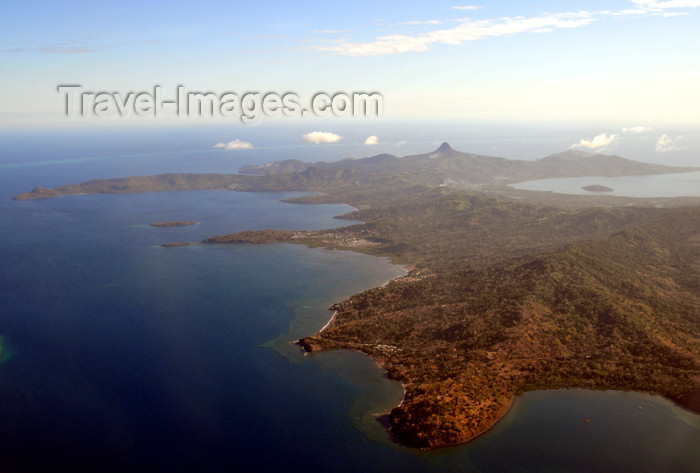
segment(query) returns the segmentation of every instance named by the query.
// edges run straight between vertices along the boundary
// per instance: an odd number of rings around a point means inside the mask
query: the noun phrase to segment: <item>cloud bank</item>
[[[335,133],[329,132],[316,131],[309,133],[302,136],[303,141],[309,143],[317,144],[324,143],[335,143],[341,140],[343,138]]]

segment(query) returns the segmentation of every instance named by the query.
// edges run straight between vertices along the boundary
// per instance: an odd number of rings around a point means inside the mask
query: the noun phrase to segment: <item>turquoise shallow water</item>
[[[195,246],[165,249],[158,244],[175,241],[195,241],[211,235],[253,228],[322,228],[349,223],[331,217],[349,210],[347,206],[299,206],[277,201],[292,194],[244,193],[217,191],[64,197],[50,200],[15,202],[10,196],[38,185],[52,185],[108,175],[117,168],[122,175],[157,172],[196,166],[184,155],[170,159],[139,157],[93,162],[77,162],[0,169],[0,332],[7,358],[0,366],[0,471],[367,471],[484,471],[649,471],[700,471],[700,424],[698,417],[655,397],[637,394],[575,391],[527,394],[516,401],[511,412],[491,431],[468,445],[423,453],[394,445],[375,418],[400,400],[401,386],[387,379],[373,361],[357,353],[337,352],[307,357],[287,342],[321,328],[331,315],[326,306],[358,291],[381,283],[404,272],[381,259],[359,254],[313,249],[292,245]],[[165,220],[195,220],[202,223],[189,227],[151,228],[148,223]],[[202,172],[222,165],[218,161],[199,162]]]

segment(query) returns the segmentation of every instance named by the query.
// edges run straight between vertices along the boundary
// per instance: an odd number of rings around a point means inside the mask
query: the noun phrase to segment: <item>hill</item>
[[[375,198],[373,205],[344,215],[340,218],[360,220],[365,223],[343,227],[306,233],[305,242],[352,249],[357,245],[345,243],[357,240],[369,240],[376,243],[363,251],[392,257],[396,262],[441,271],[456,268],[475,267],[536,252],[550,251],[580,240],[606,237],[610,234],[658,218],[668,212],[663,209],[630,207],[610,208],[586,208],[578,210],[567,210],[552,206],[510,201],[442,188],[414,188],[408,193],[399,193],[393,197],[383,195]],[[356,202],[348,195],[351,205],[361,206],[362,201]]]

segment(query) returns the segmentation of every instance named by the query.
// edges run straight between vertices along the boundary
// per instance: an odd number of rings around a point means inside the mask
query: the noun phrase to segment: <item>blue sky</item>
[[[700,0],[633,0],[604,2],[559,0],[523,2],[394,1],[380,2],[235,2],[213,1],[185,2],[3,2],[0,12],[0,128],[65,126],[67,119],[62,114],[62,98],[55,88],[60,84],[78,84],[91,91],[143,92],[160,83],[167,91],[182,83],[190,90],[243,93],[249,91],[295,92],[305,97],[319,91],[378,91],[385,97],[385,120],[478,120],[549,123],[573,122],[614,124],[619,127],[693,126],[700,122]]]

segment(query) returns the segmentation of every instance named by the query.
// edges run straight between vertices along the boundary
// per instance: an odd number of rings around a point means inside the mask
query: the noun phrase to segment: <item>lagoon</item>
[[[510,185],[514,188],[533,191],[545,191],[568,194],[581,195],[606,195],[630,197],[645,197],[649,198],[662,197],[671,197],[700,196],[700,171],[696,172],[653,175],[614,177],[597,177],[593,176],[587,177],[547,179],[528,181]],[[610,192],[591,192],[581,189],[585,186],[597,184],[614,189]]]

